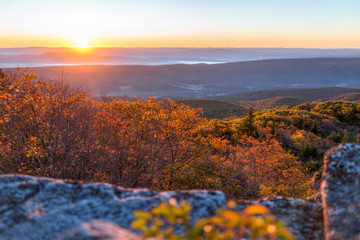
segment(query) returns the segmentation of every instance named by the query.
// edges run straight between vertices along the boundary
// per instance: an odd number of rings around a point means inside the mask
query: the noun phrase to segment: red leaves
[[[194,109],[167,99],[158,102],[153,97],[145,101],[128,102],[124,101],[102,102],[90,98],[88,93],[72,88],[60,82],[46,82],[36,79],[36,75],[18,71],[0,78],[0,143],[1,151],[0,166],[6,173],[19,172],[34,175],[100,181],[108,181],[130,187],[146,187],[158,190],[199,188],[207,188],[225,190],[230,196],[239,196],[238,192],[255,183],[255,194],[270,195],[276,193],[277,182],[285,188],[281,192],[289,191],[287,183],[298,184],[303,176],[293,156],[282,150],[281,146],[274,140],[260,142],[252,138],[242,138],[236,147],[229,143],[233,140],[223,136],[235,132],[226,126],[222,133],[218,128],[213,135],[208,129],[209,123],[206,119],[199,117],[200,109]]]

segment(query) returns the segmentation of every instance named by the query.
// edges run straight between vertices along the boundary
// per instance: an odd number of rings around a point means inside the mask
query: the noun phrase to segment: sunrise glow
[[[90,46],[89,41],[84,38],[76,38],[74,41],[74,46],[75,48],[84,49],[90,48]]]
[[[0,47],[32,47],[36,46],[57,47],[75,47],[79,49],[85,49],[90,47],[292,47],[337,48],[360,48],[360,15],[358,11],[360,7],[360,1],[352,0],[326,0],[313,1],[259,0],[255,1],[235,0],[221,0],[205,1],[181,0],[167,1],[161,0],[147,1],[143,0],[135,1],[96,0],[92,1],[79,0],[72,1],[18,0],[16,1],[5,1],[0,8],[0,22],[2,23],[0,33]]]

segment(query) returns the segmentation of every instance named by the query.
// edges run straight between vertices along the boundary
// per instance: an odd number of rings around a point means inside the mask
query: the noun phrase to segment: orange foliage
[[[14,75],[7,74],[2,80],[0,92],[1,100],[1,133],[0,137],[1,141],[3,164],[9,172],[15,172],[20,168],[22,173],[45,176],[80,179],[91,179],[96,167],[88,168],[93,160],[89,153],[95,141],[93,127],[96,115],[95,102],[87,96],[87,92],[71,89],[63,83],[44,82],[36,79],[36,75],[18,70]]]
[[[146,187],[156,190],[185,189],[198,188],[223,190],[231,197],[246,198],[279,194],[290,196],[299,196],[303,193],[304,177],[296,158],[284,151],[275,140],[262,141],[244,137],[240,139],[237,146],[228,139],[208,131],[209,123],[206,119],[199,117],[199,111],[170,100],[158,101],[152,98],[146,101],[128,102],[124,101],[102,102],[96,101],[83,91],[71,88],[64,83],[37,80],[36,75],[18,69],[14,74],[0,74],[0,173],[17,173],[71,179],[101,181],[119,184],[128,187]]]
[[[104,147],[104,152],[107,156],[107,164],[110,176],[110,181],[132,187],[139,186],[147,187],[157,189],[172,189],[174,185],[175,174],[181,169],[194,161],[198,156],[200,149],[197,149],[195,140],[198,136],[195,130],[197,126],[206,120],[198,117],[198,111],[185,106],[176,104],[172,100],[158,101],[152,99],[145,101],[138,100],[137,102],[116,101],[109,103],[103,103],[103,112],[97,116],[97,134]]]
[[[241,191],[238,191],[239,198],[251,198],[266,197],[275,195],[305,197],[307,193],[308,185],[306,182],[307,176],[303,173],[301,165],[294,156],[289,153],[284,151],[280,145],[275,139],[270,139],[263,142],[251,137],[242,137],[239,141],[239,146],[236,146],[234,152],[229,159],[224,163],[230,167],[230,168],[235,175],[229,176],[228,179],[238,180],[242,186]]]

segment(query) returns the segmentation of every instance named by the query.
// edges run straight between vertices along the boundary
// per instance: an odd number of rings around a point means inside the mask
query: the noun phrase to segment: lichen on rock
[[[218,191],[202,190],[180,191],[157,192],[146,189],[126,189],[115,185],[96,183],[85,183],[18,175],[1,175],[0,180],[0,239],[57,239],[73,229],[96,219],[112,223],[117,226],[131,230],[130,225],[134,218],[133,213],[138,210],[143,210],[147,211],[162,203],[174,198],[179,201],[188,200],[193,207],[192,215],[194,219],[214,215],[219,208],[226,206],[224,193]]]
[[[347,143],[333,148],[326,153],[324,160],[324,164],[323,177],[321,185],[321,190],[324,213],[324,223],[326,235],[326,239],[330,240],[341,239],[360,239],[360,145]]]

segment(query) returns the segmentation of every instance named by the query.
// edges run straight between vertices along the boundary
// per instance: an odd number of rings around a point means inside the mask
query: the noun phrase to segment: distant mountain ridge
[[[60,73],[64,73],[68,82],[75,84],[79,84],[91,90],[96,95],[121,96],[134,96],[145,97],[149,96],[179,98],[207,98],[211,96],[217,96],[221,99],[221,95],[236,94],[240,92],[256,91],[266,89],[300,88],[313,87],[326,87],[331,86],[360,88],[360,58],[312,58],[310,59],[286,59],[254,61],[218,64],[198,64],[190,65],[182,64],[153,66],[135,65],[123,65],[117,66],[99,65],[77,66],[45,67],[30,69],[41,77],[46,78],[57,78]],[[292,97],[304,97],[302,96],[286,95]]]
[[[45,66],[76,65],[96,64],[107,65],[129,65],[133,64],[150,65],[158,65],[184,63],[188,64],[201,63],[223,63],[260,60],[272,59],[313,58],[341,58],[360,57],[360,49],[318,49],[296,48],[160,48],[123,48],[119,47],[95,48],[82,49],[61,47],[59,48],[33,47],[29,48],[0,48],[0,67],[16,66],[27,67],[36,66],[40,67]]]
[[[234,94],[212,97],[215,99],[231,102],[252,101],[257,101],[266,100],[274,98],[284,97],[288,97],[300,99],[306,101],[331,100],[336,100],[336,96],[337,97],[343,96],[345,98],[346,94],[360,94],[360,88],[336,87],[319,87],[315,88],[290,88],[286,89],[266,90],[252,91]],[[341,98],[338,99],[341,100]]]

